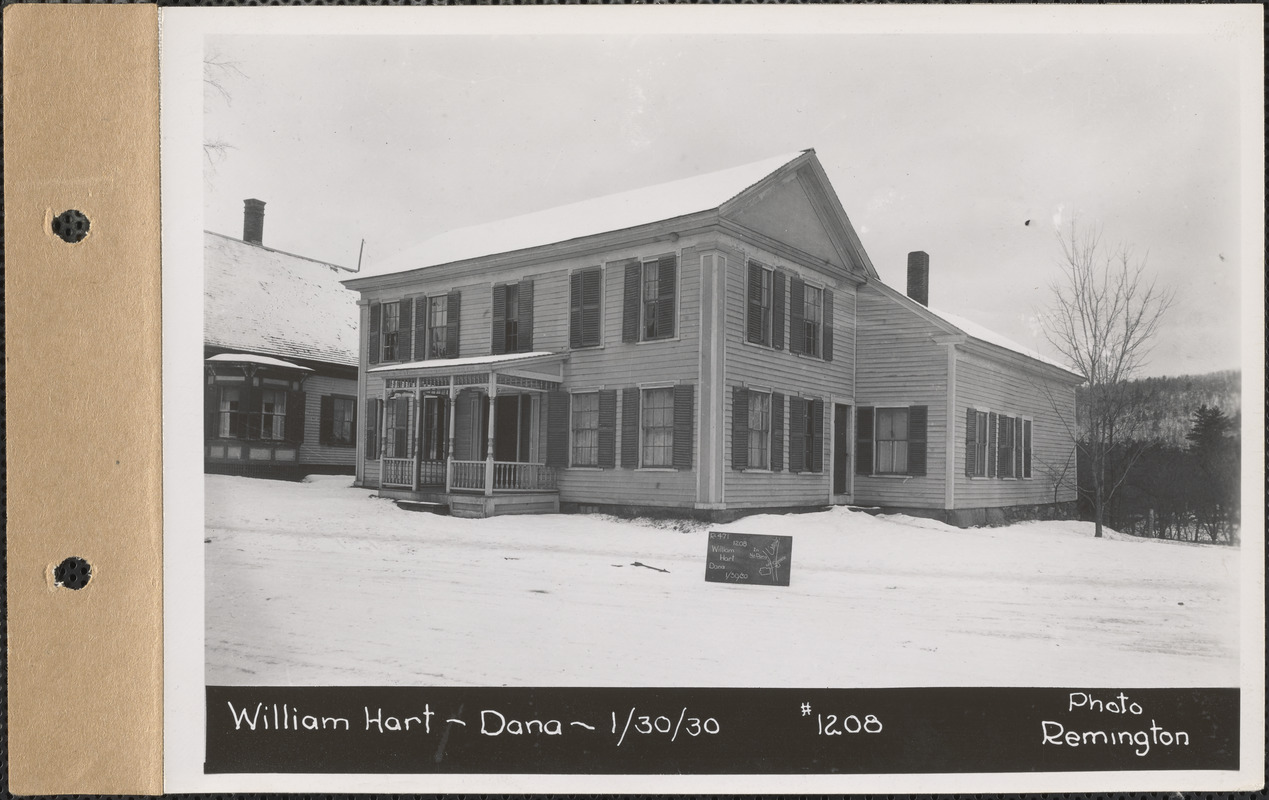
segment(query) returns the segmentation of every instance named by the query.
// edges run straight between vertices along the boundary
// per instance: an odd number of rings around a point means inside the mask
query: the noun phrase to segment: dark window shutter
[[[601,390],[598,395],[598,466],[602,468],[613,468],[616,464],[616,390]]]
[[[506,297],[507,289],[506,285],[493,286],[491,354],[502,354],[506,352],[505,342],[506,320]]]
[[[927,441],[928,407],[923,405],[909,407],[908,450],[908,475],[923,476],[927,474]]]
[[[748,314],[746,324],[746,338],[748,342],[761,344],[763,339],[762,320],[762,288],[763,268],[755,262],[751,261],[748,266],[747,289],[747,306]]]
[[[518,352],[533,352],[534,300],[534,286],[532,280],[522,280],[519,285]]]
[[[676,329],[676,318],[677,314],[676,301],[677,256],[673,255],[668,255],[661,258],[658,263],[658,296],[657,331],[658,337],[674,337]]]
[[[809,412],[811,416],[811,426],[812,440],[809,467],[812,472],[822,472],[823,468],[824,434],[823,413],[823,400],[818,398],[810,401],[809,406]]]
[[[287,441],[298,444],[303,443],[306,411],[305,404],[305,393],[301,391],[288,391],[286,397],[287,403],[284,426],[284,436]]]
[[[996,477],[997,473],[998,417],[996,413],[990,413],[989,417],[987,458],[988,462],[987,477]]]
[[[413,360],[412,343],[412,336],[413,324],[412,313],[415,302],[410,298],[404,298],[399,304],[399,310],[398,355],[398,360],[402,362],[408,362]]]
[[[1014,457],[1015,462],[1014,477],[1019,478],[1024,478],[1024,421],[1020,418],[1014,418],[1015,432],[1014,440],[1015,444]]]
[[[371,302],[369,312],[368,354],[369,364],[378,364],[380,360],[380,349],[381,304],[377,302]]]
[[[623,390],[622,405],[621,465],[625,468],[637,468],[639,463],[639,425],[640,390],[636,388],[627,388]]]
[[[428,314],[428,297],[415,297],[414,304],[413,354],[414,359],[420,361],[428,358],[427,338]],[[410,335],[409,331],[405,335]]]
[[[379,447],[381,411],[381,400],[377,398],[368,398],[367,403],[367,412],[365,416],[365,460],[374,460],[379,458]]]
[[[583,290],[584,272],[574,272],[570,275],[569,330],[569,347],[575,349],[583,346]]]
[[[792,277],[790,289],[790,313],[789,346],[790,352],[797,354],[805,352],[805,333],[804,310],[805,298],[804,294],[805,284],[800,278]]]
[[[790,432],[789,455],[789,472],[799,473],[806,470],[807,458],[804,435],[806,416],[808,412],[807,401],[803,398],[793,396],[790,400]]]
[[[874,407],[861,406],[857,409],[856,432],[856,455],[855,472],[859,475],[872,475],[874,459],[873,453],[874,441]]]
[[[1032,477],[1032,430],[1033,424],[1031,420],[1024,420],[1023,425],[1024,456],[1023,467],[1023,477],[1028,478]]]
[[[600,268],[596,268],[584,273],[582,280],[582,301],[583,305],[581,322],[582,342],[583,346],[594,346],[600,344],[600,326],[602,302],[602,273]]]
[[[965,458],[965,476],[970,477],[975,476],[976,460],[977,414],[975,408],[967,408],[966,419]]]
[[[460,306],[460,291],[450,291],[447,296],[446,358],[459,358]]]
[[[678,469],[690,469],[693,463],[694,441],[694,384],[677,384],[673,391],[673,425],[672,465]]]
[[[622,334],[623,342],[637,342],[639,338],[640,298],[641,280],[641,264],[637,259],[626,263],[624,279],[623,313]]]
[[[774,392],[771,396],[771,440],[770,467],[773,472],[783,471],[784,427],[784,395]]]
[[[205,387],[205,439],[218,438],[219,402],[219,389],[214,383],[207,383]]]
[[[833,361],[834,337],[833,319],[834,315],[834,295],[831,289],[825,288],[823,292],[823,341],[822,354],[825,361]]]
[[[396,458],[404,458],[411,457],[410,446],[410,419],[412,396],[407,394],[398,394],[395,399],[396,409],[395,413],[394,444],[394,453]]]
[[[732,469],[741,470],[746,469],[748,465],[748,390],[741,386],[734,386],[732,404]]]
[[[784,311],[785,299],[785,274],[776,270],[773,274],[773,299],[772,346],[778,350],[784,349],[785,331],[785,315]]]
[[[334,398],[329,395],[324,395],[320,397],[319,418],[319,443],[324,444],[329,444],[332,438],[334,414]]]

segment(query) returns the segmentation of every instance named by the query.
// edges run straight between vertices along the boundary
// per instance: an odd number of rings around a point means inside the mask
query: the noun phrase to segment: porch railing
[[[442,460],[437,461],[419,461],[418,485],[432,487],[438,486],[443,487],[446,482],[446,462]]]
[[[382,474],[381,482],[382,486],[413,488],[414,459],[383,458],[381,465]]]
[[[556,474],[555,469],[538,463],[506,462],[495,461],[493,465],[493,491],[554,491],[557,487]],[[486,487],[487,461],[459,461],[452,461],[451,486],[454,491],[484,491]]]

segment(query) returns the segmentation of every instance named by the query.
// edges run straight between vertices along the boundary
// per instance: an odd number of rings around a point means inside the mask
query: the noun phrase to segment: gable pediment
[[[778,171],[720,208],[720,216],[747,229],[795,248],[842,270],[860,276],[877,276],[821,167],[812,153],[809,159],[786,170]]]

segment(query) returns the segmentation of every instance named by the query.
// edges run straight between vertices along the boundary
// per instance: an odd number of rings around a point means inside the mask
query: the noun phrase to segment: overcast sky
[[[240,237],[243,198],[266,200],[265,245],[353,267],[364,237],[366,260],[382,259],[452,227],[485,222],[813,147],[883,281],[902,290],[908,250],[931,254],[930,305],[975,320],[1025,345],[1054,354],[1037,334],[1036,313],[1046,305],[1061,257],[1054,230],[1071,222],[1100,227],[1107,245],[1126,244],[1177,297],[1146,374],[1200,373],[1239,366],[1239,284],[1242,261],[1238,62],[1225,41],[1188,35],[576,35],[572,36],[208,36],[206,54],[232,66],[210,70],[224,91],[204,90],[204,139],[232,145],[205,170],[204,227]]]

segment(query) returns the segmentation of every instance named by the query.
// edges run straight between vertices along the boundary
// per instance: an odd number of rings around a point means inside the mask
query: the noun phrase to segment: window
[[[807,285],[804,289],[802,352],[808,355],[817,357],[821,356],[821,334],[823,319],[823,289]]]
[[[505,287],[506,299],[504,329],[504,340],[505,352],[512,353],[519,352],[518,340],[519,324],[519,286],[513,284]]]
[[[443,358],[448,356],[447,344],[448,336],[448,296],[443,295],[428,298],[428,358]]]
[[[220,389],[217,431],[217,436],[221,438],[239,438],[242,434],[241,409],[241,388],[222,387]]]
[[[270,440],[281,440],[285,438],[286,400],[286,390],[266,389],[261,390],[261,421],[260,438]]]
[[[599,392],[594,392],[574,393],[571,398],[571,465],[594,467],[599,465]]]
[[[811,400],[799,399],[794,402],[800,404],[802,408],[798,430],[791,434],[800,438],[802,455],[803,460],[800,469],[807,471],[816,471],[814,465],[814,455],[817,451],[818,439],[816,435],[815,417]]]
[[[601,280],[602,273],[600,268],[596,267],[574,272],[570,277],[570,347],[574,348],[598,346],[600,341]]]
[[[1022,423],[1023,478],[1028,479],[1032,478],[1032,421],[1024,419]]]
[[[749,342],[768,346],[772,345],[773,312],[774,302],[774,271],[750,261],[747,286],[748,300],[748,317],[746,325],[746,337]]]
[[[673,467],[674,423],[674,396],[673,387],[662,388],[644,390],[642,394],[641,423],[641,467]]]
[[[343,446],[352,446],[354,442],[356,399],[348,396],[327,395],[320,398],[319,440],[321,444]]]
[[[387,400],[385,408],[385,435],[384,439],[382,457],[387,458],[406,458],[410,456],[408,445],[409,439],[411,396],[403,394],[399,394]]]
[[[771,431],[771,395],[767,393],[750,391],[748,395],[748,427],[749,431],[748,448],[748,467],[754,469],[769,469],[771,465],[770,459]]]
[[[908,474],[908,408],[878,408],[876,412],[876,474]]]
[[[675,337],[676,307],[677,259],[673,254],[654,259],[628,261],[625,266],[623,296],[622,342],[635,342],[670,338]]]
[[[381,361],[396,361],[398,357],[398,340],[400,321],[400,304],[396,302],[382,304],[381,343]]]
[[[420,458],[425,461],[441,461],[446,459],[446,445],[448,433],[447,398],[433,395],[426,395],[421,398],[420,441]]]
[[[971,449],[969,473],[971,477],[987,477],[988,431],[988,412],[971,409],[969,413],[971,418],[970,427],[967,437]]]
[[[1002,478],[1016,478],[1015,457],[1015,440],[1016,436],[1015,419],[1007,416],[1000,416],[999,421],[1000,428],[998,436],[999,445],[998,452],[998,475]]]

